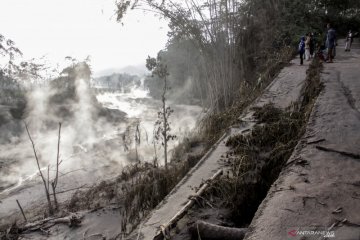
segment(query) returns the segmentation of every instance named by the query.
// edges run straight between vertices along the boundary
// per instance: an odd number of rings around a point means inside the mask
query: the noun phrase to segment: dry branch
[[[27,219],[24,213],[23,209],[20,204],[18,200],[16,198],[16,201],[22,214],[24,218],[25,222],[27,222]]]
[[[90,188],[92,187],[87,187],[87,185],[85,184],[79,187],[69,189],[61,191],[56,192],[56,194],[60,194],[72,191],[77,190],[84,188]],[[52,193],[51,195],[53,195]]]
[[[49,191],[49,187],[48,189],[47,183],[45,179],[41,170],[41,169],[35,146],[34,142],[30,134],[27,124],[25,122],[25,126],[30,142],[31,142],[34,154],[38,169],[40,175],[43,182],[47,199],[49,211],[50,216],[51,215],[53,214],[53,210],[52,206]]]
[[[61,134],[61,123],[59,123],[58,138],[57,150],[56,167],[56,175],[54,181],[54,192],[55,194],[55,189],[57,186],[58,181],[59,165],[60,164],[59,161],[60,144]]]
[[[60,148],[61,130],[61,123],[59,123],[58,138],[57,149],[56,166],[56,174],[54,179],[52,183],[51,182],[53,193],[54,200],[55,206],[56,211],[58,208],[58,204],[56,196],[56,189],[58,181],[59,171],[59,164]]]

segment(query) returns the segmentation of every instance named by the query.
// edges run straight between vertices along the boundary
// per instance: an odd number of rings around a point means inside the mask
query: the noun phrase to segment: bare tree
[[[58,204],[56,196],[56,188],[58,183],[58,179],[59,175],[58,176],[59,171],[60,159],[60,148],[61,130],[61,123],[59,123],[58,136],[57,150],[56,163],[56,174],[54,179],[51,184],[52,185],[53,193],[54,198],[55,208],[58,209]]]
[[[136,124],[135,135],[134,133],[135,143],[135,147],[136,161],[140,163],[140,159],[138,153],[138,146],[140,145],[141,141],[141,137],[139,128],[139,124],[141,123],[137,122]]]
[[[47,179],[46,180],[41,169],[40,162],[35,146],[35,144],[32,138],[28,128],[28,126],[25,122],[25,127],[30,141],[32,145],[32,147],[37,165],[40,176],[43,182],[48,205],[49,214],[52,215],[54,214],[54,209],[51,201],[50,192],[50,175],[49,173],[50,169],[50,165],[48,165],[47,171],[48,171],[47,175]],[[61,128],[61,123],[59,123],[58,138],[57,148],[56,165],[55,176],[51,183],[53,193],[55,208],[56,211],[58,208],[58,204],[56,196],[56,189],[58,182],[59,173],[60,157],[60,150]]]
[[[49,215],[50,214],[51,216],[54,212],[54,210],[51,202],[49,190],[49,187],[42,172],[40,165],[39,160],[35,146],[34,142],[30,134],[27,124],[25,122],[25,126],[30,142],[31,142],[34,154],[38,169],[40,176],[43,182],[46,196],[48,204]]]
[[[156,130],[154,127],[153,134],[153,141],[154,155],[153,164],[156,168],[158,165],[158,159],[156,145],[156,138],[155,140],[156,136]]]
[[[155,140],[161,140],[164,148],[164,159],[165,167],[167,170],[168,159],[167,150],[169,141],[174,139],[177,137],[174,135],[170,134],[171,127],[170,129],[169,117],[173,111],[170,107],[166,105],[166,94],[168,89],[167,82],[167,78],[169,74],[167,68],[167,66],[162,63],[159,56],[157,59],[149,57],[146,61],[146,66],[152,73],[152,74],[157,76],[162,79],[164,83],[162,95],[162,107],[158,114],[158,119],[155,123]]]

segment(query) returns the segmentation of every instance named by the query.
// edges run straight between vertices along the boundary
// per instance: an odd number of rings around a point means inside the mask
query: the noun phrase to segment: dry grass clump
[[[122,232],[131,232],[133,229],[149,211],[156,207],[175,186],[186,174],[200,158],[200,156],[191,156],[187,161],[170,165],[167,171],[163,168],[153,168],[137,176],[131,184],[122,184],[122,194],[123,198],[122,203],[123,208],[122,211],[123,217]],[[193,158],[198,158],[195,162]]]
[[[172,151],[172,155],[171,162],[176,162],[183,161],[185,156],[189,161],[189,158],[192,158],[194,150],[196,152],[195,155],[201,155],[205,154],[204,144],[204,140],[200,135],[194,134],[192,134],[188,137],[184,138],[181,143],[178,144]]]
[[[244,100],[240,100],[236,102],[233,106],[222,112],[218,113],[213,113],[208,115],[203,118],[199,125],[199,131],[203,139],[205,139],[207,146],[213,145],[230,126],[239,123],[238,117],[246,107],[254,99],[249,97],[250,98],[244,98]]]
[[[305,88],[303,89],[302,98],[300,104],[301,110],[306,116],[306,118],[308,118],[310,114],[315,101],[317,96],[318,96],[323,88],[324,87],[322,82],[321,81],[320,77],[322,69],[322,64],[319,59],[314,59],[312,63],[307,71],[307,76],[305,84]]]
[[[275,53],[267,53],[266,61],[261,61],[261,63],[255,71],[256,75],[252,70],[251,75],[247,76],[248,82],[238,91],[238,96],[231,107],[226,108],[224,111],[215,113],[210,113],[202,119],[199,125],[199,130],[203,138],[206,139],[208,146],[214,144],[229,127],[238,123],[240,115],[246,107],[250,105],[263,91],[274,78],[290,60],[294,54],[292,48],[285,48]]]
[[[235,223],[240,226],[250,222],[258,206],[266,195],[267,191],[278,175],[286,161],[290,156],[298,141],[304,132],[305,122],[304,115],[299,112],[289,112],[280,110],[271,105],[267,105],[257,109],[255,115],[261,124],[257,125],[249,135],[240,135],[229,138],[226,144],[234,150],[228,154],[236,157],[231,158],[230,164],[231,168],[229,175],[223,178],[212,186],[213,194],[222,198],[222,204],[226,207],[231,209],[233,217]]]
[[[261,108],[256,109],[255,115],[260,124],[256,125],[249,135],[239,135],[229,138],[226,144],[234,149],[234,153],[249,155],[255,152],[258,154],[265,151],[271,151],[277,149],[279,145],[287,144],[293,139],[297,139],[302,127],[304,124],[303,114],[299,112],[286,112],[274,107],[271,103]]]

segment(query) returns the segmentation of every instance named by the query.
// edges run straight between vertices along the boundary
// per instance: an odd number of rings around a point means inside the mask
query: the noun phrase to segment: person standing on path
[[[305,37],[301,37],[301,39],[298,47],[298,51],[300,55],[300,65],[303,65],[303,62],[305,50]]]
[[[346,38],[345,51],[350,51],[353,40],[353,35],[351,30],[349,30],[349,31]]]
[[[328,23],[327,26],[327,33],[326,44],[328,52],[328,58],[327,62],[332,63],[335,54],[336,38],[336,32],[332,27],[330,23]]]
[[[310,51],[310,47],[311,41],[310,33],[309,32],[306,36],[305,45],[305,57],[306,61],[309,61],[310,59],[310,55],[311,55]]]
[[[316,45],[316,41],[315,34],[313,33],[311,33],[310,38],[311,36],[310,49],[310,55],[313,59],[315,55],[315,50],[317,46]]]

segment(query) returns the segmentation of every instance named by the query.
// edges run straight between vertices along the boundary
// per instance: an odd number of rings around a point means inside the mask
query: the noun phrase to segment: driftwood
[[[242,240],[247,232],[247,228],[237,228],[225,227],[217,225],[202,221],[198,221],[190,227],[190,231],[193,237],[196,238],[204,240]]]
[[[178,212],[175,215],[168,223],[160,226],[160,232],[159,230],[154,238],[154,240],[159,240],[167,237],[169,231],[176,223],[178,221],[182,218],[190,207],[196,202],[196,198],[202,195],[209,186],[211,181],[215,179],[223,173],[223,169],[219,169],[209,180],[207,180],[205,184],[203,184],[201,188],[197,191],[195,195],[190,196],[190,199],[182,209]]]

